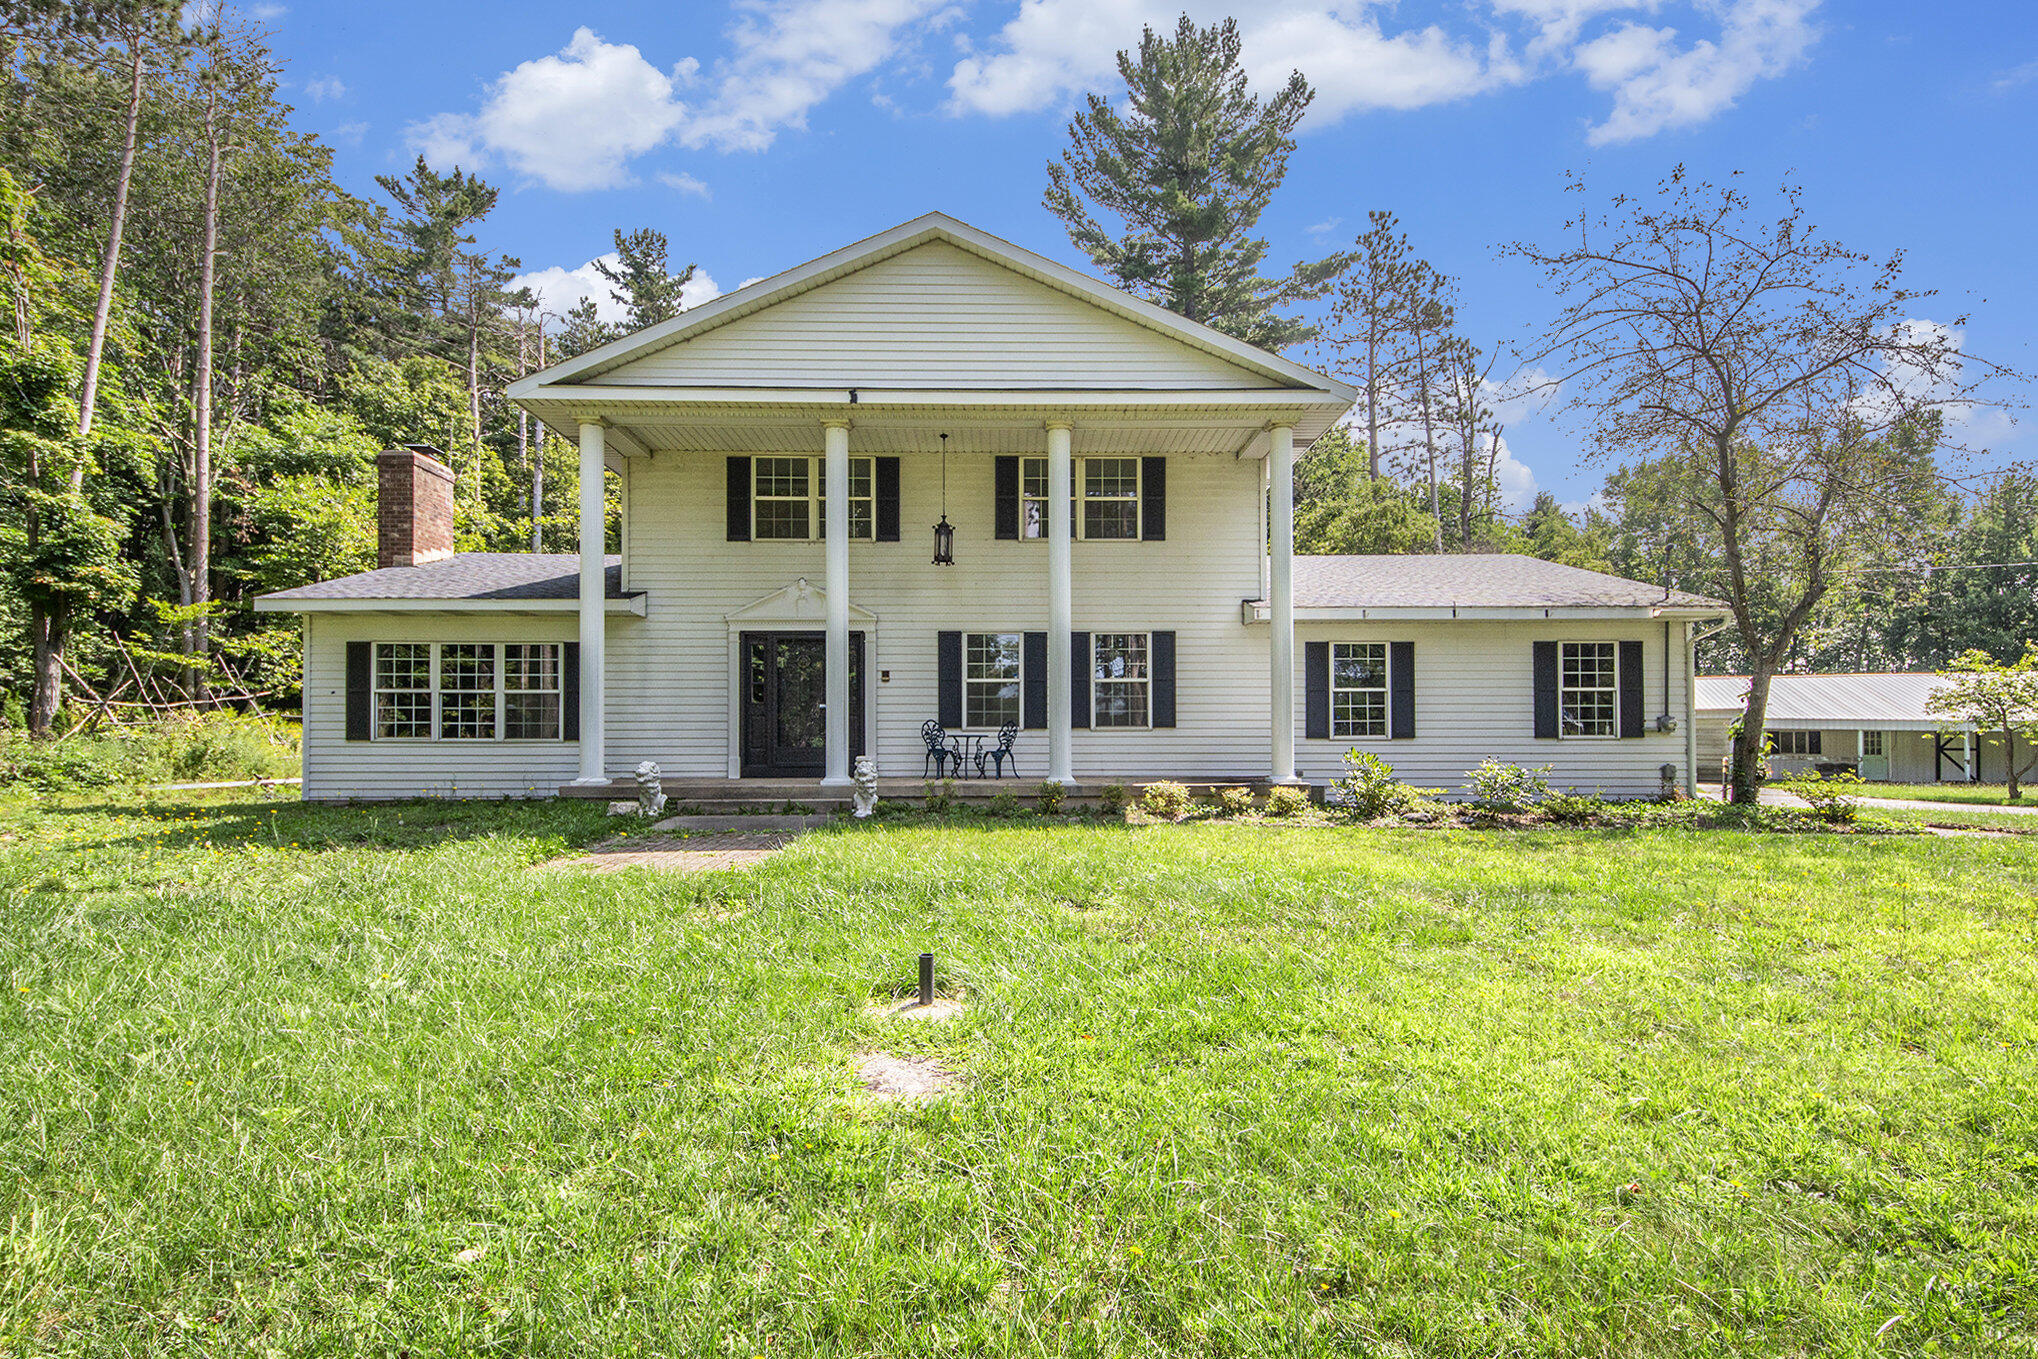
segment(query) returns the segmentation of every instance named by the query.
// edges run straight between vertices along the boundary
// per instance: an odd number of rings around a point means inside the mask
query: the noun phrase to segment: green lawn
[[[759,869],[694,878],[529,868],[598,828],[585,806],[320,809],[219,799],[147,806],[0,807],[0,1354],[1291,1355],[2030,1355],[2038,1328],[2038,904],[2030,841],[1700,832],[1501,832],[897,822],[811,834]],[[853,1085],[853,1055],[875,1049],[940,1056],[966,1083],[933,1107],[874,1106]],[[939,1025],[870,1019],[867,1006],[906,984],[924,947],[969,1007]]]
[[[1935,783],[1913,784],[1873,783],[1864,786],[1861,795],[1865,797],[1998,806],[2008,805],[2006,786],[2001,784]],[[2019,805],[2034,806],[2031,790],[2025,789]]]

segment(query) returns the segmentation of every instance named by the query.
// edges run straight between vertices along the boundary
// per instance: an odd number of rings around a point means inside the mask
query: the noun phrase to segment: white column
[[[579,771],[576,783],[589,784],[606,782],[604,752],[605,598],[605,506],[604,485],[605,443],[603,423],[591,420],[580,423],[579,462]]]
[[[1963,776],[1966,782],[1977,782],[1977,774],[1976,745],[1972,729],[1963,731]]]
[[[1292,576],[1293,536],[1293,426],[1279,423],[1270,430],[1269,478],[1270,488],[1270,696],[1271,732],[1269,777],[1274,783],[1296,783],[1294,712],[1294,630]]]
[[[837,786],[850,784],[850,733],[851,701],[849,659],[849,422],[829,421],[825,427],[824,486],[825,490],[826,632],[825,684],[825,757],[823,785]]]
[[[1050,423],[1047,427],[1048,610],[1047,677],[1049,753],[1047,779],[1067,785],[1073,782],[1072,747],[1072,589],[1070,500],[1071,476],[1071,426],[1065,423]]]

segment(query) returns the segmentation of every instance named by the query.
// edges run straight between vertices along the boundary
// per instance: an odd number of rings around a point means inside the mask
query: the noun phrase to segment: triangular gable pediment
[[[725,620],[732,624],[818,624],[826,621],[826,591],[801,578],[725,615]],[[852,622],[876,623],[877,615],[851,601],[848,613]]]
[[[515,384],[513,398],[542,397],[546,387],[572,386],[1164,391],[1294,389],[1352,395],[1344,384],[1196,324],[1063,266],[936,213],[751,286]]]

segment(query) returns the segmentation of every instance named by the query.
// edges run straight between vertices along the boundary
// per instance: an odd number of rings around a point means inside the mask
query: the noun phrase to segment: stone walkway
[[[727,833],[723,834],[682,836],[653,834],[615,839],[595,844],[579,857],[555,861],[552,866],[605,872],[632,867],[645,867],[668,871],[695,872],[748,867],[766,860],[796,838],[794,833]]]
[[[1969,811],[2000,812],[2016,815],[2038,815],[2038,805],[2028,802],[2012,805],[2000,805],[1876,797],[1871,793],[1854,793],[1866,809],[1898,809],[1941,813]],[[1766,786],[1759,790],[1760,802],[1765,805],[1803,808],[1807,804],[1784,789]],[[1719,785],[1701,785],[1702,795],[1720,799],[1723,795]]]

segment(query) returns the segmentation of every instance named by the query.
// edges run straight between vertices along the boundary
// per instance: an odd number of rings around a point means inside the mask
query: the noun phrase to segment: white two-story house
[[[1017,731],[1000,773],[1079,788],[1138,780],[1326,782],[1352,746],[1375,748],[1414,782],[1452,788],[1485,756],[1553,767],[1558,784],[1634,796],[1689,782],[1692,630],[1720,606],[1641,583],[1510,557],[1295,558],[1292,553],[1292,460],[1351,409],[1353,389],[942,215],[932,213],[524,379],[509,396],[580,449],[580,554],[454,554],[451,474],[424,449],[382,455],[379,569],[264,597],[256,607],[304,614],[305,796],[611,794],[644,759],[688,790],[766,780],[829,795],[867,752],[887,780],[929,776],[926,724],[993,744],[1007,723]],[[605,489],[621,501],[620,552],[604,552]]]

